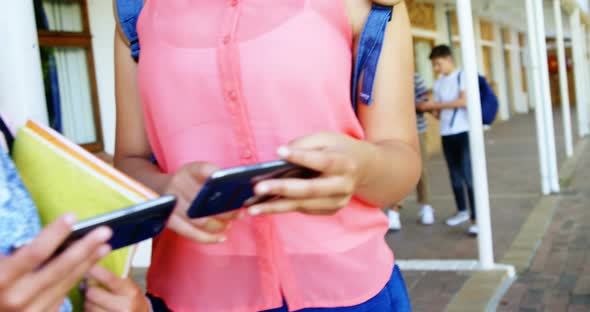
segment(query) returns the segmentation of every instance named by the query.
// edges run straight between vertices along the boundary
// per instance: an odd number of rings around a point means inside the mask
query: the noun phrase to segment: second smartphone
[[[289,178],[309,179],[318,176],[318,172],[281,160],[253,165],[233,168],[216,171],[207,181],[193,202],[188,211],[188,216],[192,218],[199,218],[223,213],[249,206],[275,198],[275,196],[255,196],[254,191],[254,186],[263,180]]]

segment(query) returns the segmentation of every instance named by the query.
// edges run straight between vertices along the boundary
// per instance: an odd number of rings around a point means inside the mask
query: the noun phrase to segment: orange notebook
[[[38,209],[43,225],[49,224],[66,212],[75,212],[78,220],[82,220],[156,198],[158,194],[117,170],[53,130],[33,121],[28,121],[26,125],[19,130],[14,143],[13,158],[17,168]],[[124,278],[128,275],[135,249],[134,247],[115,251],[101,261],[102,265]],[[81,309],[81,296],[74,290],[71,299],[77,311]]]

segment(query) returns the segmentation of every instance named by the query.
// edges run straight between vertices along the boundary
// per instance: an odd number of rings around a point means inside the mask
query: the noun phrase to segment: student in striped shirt
[[[425,225],[432,225],[434,222],[434,212],[430,203],[429,186],[429,180],[426,166],[427,156],[427,141],[427,130],[428,124],[423,112],[416,110],[416,118],[417,130],[419,135],[419,139],[422,158],[422,170],[420,180],[417,186],[417,201],[421,207],[419,214],[420,222]],[[418,73],[414,73],[414,82],[415,104],[417,106],[429,100],[429,92],[422,77]],[[399,212],[402,203],[399,203],[387,211],[389,222],[389,230],[401,230],[401,224]]]

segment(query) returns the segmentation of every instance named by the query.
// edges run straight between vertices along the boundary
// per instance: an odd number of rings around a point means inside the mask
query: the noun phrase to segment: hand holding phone
[[[367,195],[371,198],[383,198],[383,191],[366,182],[367,175],[365,170],[374,160],[370,143],[359,140],[343,134],[322,132],[297,139],[277,150],[277,154],[284,160],[289,162],[318,172],[318,176],[313,179],[276,179],[263,181],[256,186],[256,194],[260,196],[279,196],[277,200],[261,203],[249,207],[248,211],[251,215],[275,213],[299,212],[312,215],[327,215],[336,213],[347,206],[354,194]]]
[[[219,243],[226,240],[224,232],[232,221],[239,216],[239,212],[231,212],[210,218],[192,219],[187,216],[187,212],[192,202],[205,183],[218,168],[212,164],[204,162],[193,162],[185,165],[176,171],[174,174],[167,177],[167,182],[160,192],[166,194],[171,194],[177,197],[178,203],[168,223],[168,228],[185,237],[199,243]]]
[[[36,238],[10,255],[0,257],[0,311],[57,311],[63,303],[67,294],[89,270],[96,263],[110,252],[110,248],[106,243],[111,236],[111,231],[104,227],[96,229],[81,239],[68,246],[59,256],[51,259],[57,249],[71,232],[76,218],[72,215],[65,215],[45,228]]]
[[[308,179],[317,176],[318,172],[281,160],[253,165],[238,167],[215,171],[205,183],[197,196],[192,203],[188,211],[188,216],[192,218],[199,218],[216,215],[237,210],[246,206],[251,206],[277,198],[278,196],[269,194],[255,195],[254,188],[258,183],[267,180],[297,178],[298,179]]]

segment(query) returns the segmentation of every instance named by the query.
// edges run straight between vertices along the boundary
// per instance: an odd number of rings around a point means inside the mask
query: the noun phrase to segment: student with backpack
[[[460,70],[455,67],[450,47],[442,44],[433,48],[430,56],[435,72],[440,75],[433,88],[433,100],[418,106],[421,111],[440,111],[440,133],[442,137],[442,145],[450,176],[451,183],[456,205],[458,211],[456,215],[446,220],[447,225],[454,227],[471,220],[471,223],[467,232],[472,235],[477,235],[478,231],[474,199],[469,141],[469,121],[464,90],[465,86],[463,76]],[[467,210],[467,202],[465,198],[465,189],[469,203],[470,214]],[[487,110],[482,107],[484,122]],[[488,103],[482,101],[482,105]]]
[[[125,39],[129,19],[122,18],[116,41],[117,135],[115,165],[159,192],[176,194],[180,201],[167,229],[154,241],[151,267],[147,276],[147,292],[158,310],[189,311],[317,311],[410,311],[409,302],[403,279],[384,238],[388,221],[378,207],[398,201],[411,191],[419,177],[420,164],[412,98],[412,51],[409,19],[403,1],[387,1],[392,7],[372,7],[372,0],[210,1],[148,0],[140,11],[137,36],[128,41],[140,62],[135,63]],[[283,199],[252,206],[242,216],[230,215],[192,220],[185,215],[189,205],[215,167],[229,167],[273,160],[279,158],[322,172],[319,177],[308,180],[268,180],[256,185],[256,194],[279,195]],[[354,58],[355,42],[360,42],[358,55]],[[367,38],[361,38],[363,29],[368,29]],[[372,53],[382,50],[381,57]],[[158,165],[151,161],[152,153]]]

